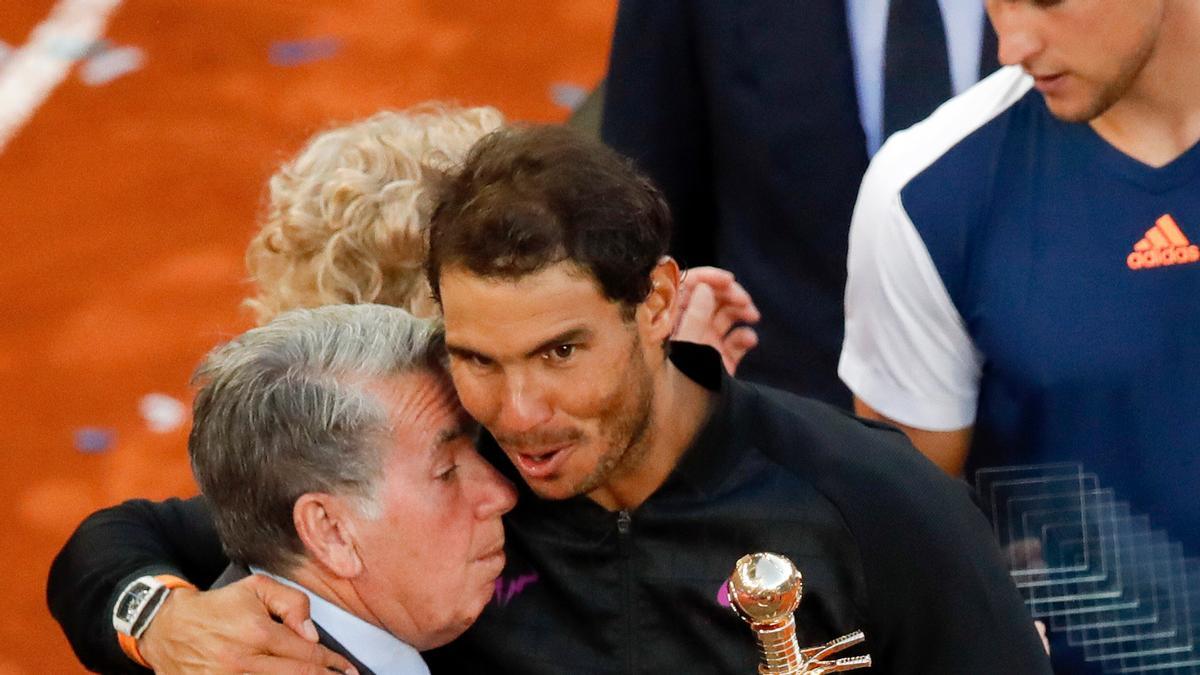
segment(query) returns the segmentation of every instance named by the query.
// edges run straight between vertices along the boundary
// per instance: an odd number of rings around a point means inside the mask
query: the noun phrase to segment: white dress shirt
[[[867,137],[868,154],[873,156],[883,142],[883,89],[885,44],[890,0],[846,0],[861,122]],[[945,29],[953,90],[957,96],[978,81],[985,10],[983,0],[939,0]]]
[[[252,567],[251,571],[271,578],[303,592],[310,598],[310,618],[353,655],[357,660],[379,675],[429,675],[429,670],[419,652],[390,633],[348,612],[293,581]]]

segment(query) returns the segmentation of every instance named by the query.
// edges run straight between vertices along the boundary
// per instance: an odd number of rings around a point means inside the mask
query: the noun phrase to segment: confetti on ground
[[[35,27],[28,42],[13,53],[0,71],[0,151],[62,81],[74,64],[76,51],[82,50],[80,57],[99,42],[109,16],[120,4],[122,0],[59,0],[48,17]],[[65,48],[75,50],[65,57],[54,54],[52,50]]]
[[[84,453],[101,453],[110,449],[115,439],[115,432],[110,429],[95,427],[85,427],[77,430],[74,435],[75,448]]]
[[[589,91],[583,87],[570,83],[560,82],[552,85],[550,91],[551,98],[555,104],[573,111],[577,109],[587,98]]]
[[[341,48],[341,42],[335,38],[317,38],[319,39],[275,42],[270,46],[269,57],[271,64],[279,66],[296,66],[330,58],[336,54]]]
[[[107,40],[103,39],[90,40],[71,36],[64,35],[55,37],[47,41],[43,48],[47,55],[73,61],[90,57],[105,52],[111,45]]]
[[[156,433],[168,433],[178,428],[184,424],[187,418],[187,408],[183,403],[167,395],[159,393],[152,393],[143,397],[139,403],[139,412],[150,430]]]
[[[90,86],[100,86],[141,68],[146,60],[143,51],[136,47],[121,47],[104,51],[90,58],[83,66],[80,72],[81,79]]]

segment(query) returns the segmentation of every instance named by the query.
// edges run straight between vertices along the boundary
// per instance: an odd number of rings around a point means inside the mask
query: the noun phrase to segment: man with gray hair
[[[321,643],[347,658],[358,673],[429,673],[418,652],[448,643],[470,626],[489,600],[504,564],[502,515],[516,503],[513,488],[474,451],[475,425],[462,409],[446,374],[442,327],[395,308],[378,305],[346,305],[288,312],[212,351],[196,372],[195,420],[188,444],[194,474],[211,507],[224,551],[234,563],[225,580],[247,575],[246,567],[306,592]],[[172,671],[171,664],[145,655],[156,667]]]

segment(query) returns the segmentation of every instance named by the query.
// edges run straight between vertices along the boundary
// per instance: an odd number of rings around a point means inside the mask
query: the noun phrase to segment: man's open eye
[[[438,474],[437,474],[436,478],[444,482],[449,482],[456,474],[458,467],[457,463],[449,467]]]
[[[572,357],[576,349],[576,345],[572,344],[562,344],[554,347],[546,353],[546,359],[553,361],[566,361]]]

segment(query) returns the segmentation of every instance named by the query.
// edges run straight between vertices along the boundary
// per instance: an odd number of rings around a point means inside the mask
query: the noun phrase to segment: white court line
[[[60,0],[47,18],[34,29],[25,45],[13,52],[0,68],[0,152],[28,120],[49,95],[65,78],[74,64],[83,55],[84,47],[94,42],[102,35],[109,16],[120,4],[122,0]]]

